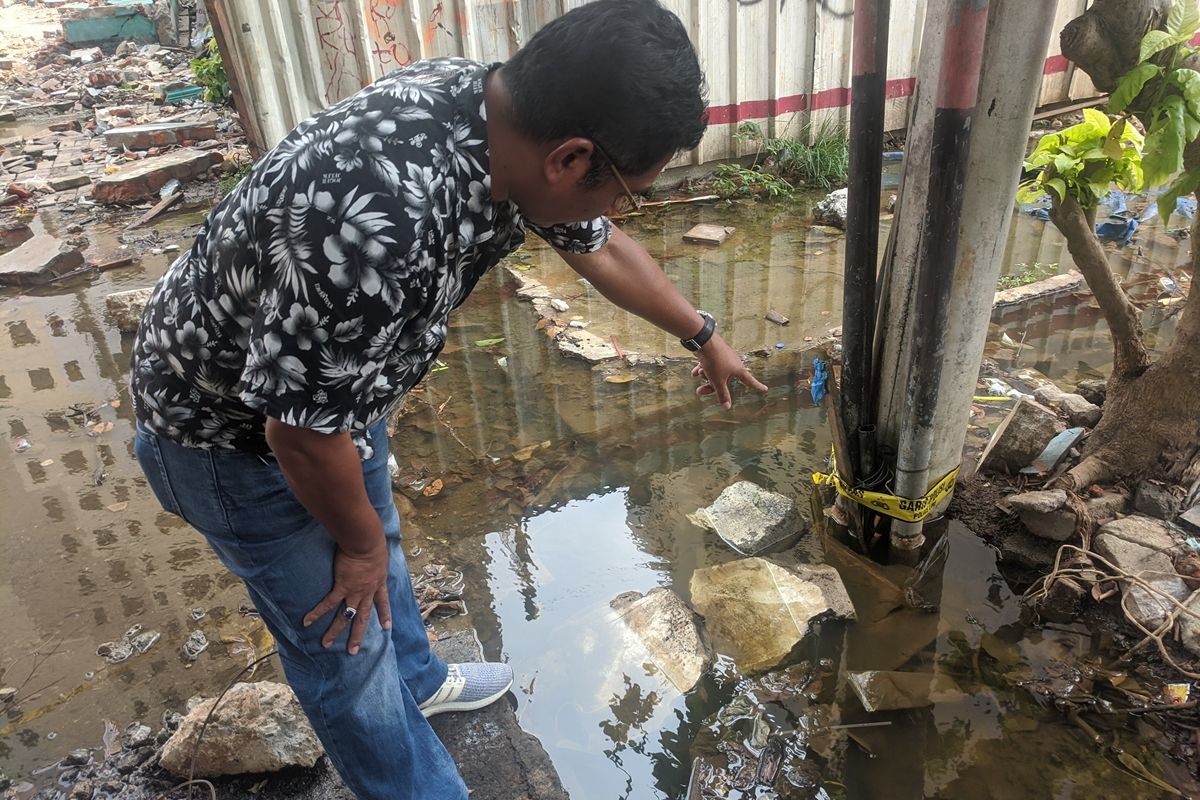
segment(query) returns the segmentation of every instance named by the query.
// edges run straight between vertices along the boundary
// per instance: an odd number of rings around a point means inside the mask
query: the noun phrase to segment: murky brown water
[[[720,208],[678,208],[627,223],[698,305],[716,314],[736,347],[784,349],[763,367],[771,393],[741,399],[730,413],[694,400],[685,361],[634,373],[633,382],[613,383],[581,361],[565,359],[535,327],[533,313],[495,270],[456,317],[440,371],[408,403],[393,445],[403,482],[421,487],[438,478],[446,487],[434,498],[413,493],[418,529],[407,534],[414,568],[447,561],[467,573],[470,618],[490,657],[510,659],[516,670],[520,720],[543,741],[572,796],[584,799],[682,797],[694,756],[703,755],[715,712],[745,691],[778,729],[796,729],[809,717],[851,723],[880,718],[893,724],[829,738],[798,737],[789,753],[806,764],[812,797],[1159,797],[1159,791],[1126,775],[1064,719],[1010,684],[1015,669],[1043,675],[1056,664],[1095,656],[1091,639],[1077,630],[1025,632],[990,551],[969,534],[953,532],[940,613],[901,612],[876,619],[877,599],[863,578],[845,574],[861,621],[825,627],[808,657],[830,659],[831,675],[813,695],[764,699],[725,661],[686,698],[672,692],[618,648],[607,605],[620,592],[668,585],[686,598],[693,570],[735,557],[718,540],[684,519],[738,476],[802,499],[829,445],[826,422],[797,381],[805,339],[839,325],[841,240],[798,222],[798,208],[746,204]],[[107,292],[151,284],[171,256],[164,253],[129,269],[0,299],[0,407],[9,435],[0,459],[0,593],[0,683],[22,686],[20,712],[0,725],[0,768],[14,775],[100,741],[104,720],[153,722],[192,694],[216,692],[246,661],[243,643],[257,640],[256,622],[237,613],[246,598],[193,531],[155,507],[132,458],[130,410],[125,388],[130,342],[103,319]],[[1065,381],[1091,374],[1109,358],[1104,325],[1086,306],[1049,301],[996,328],[1016,340],[1028,329],[1018,360]],[[950,673],[965,691],[965,699],[928,710],[867,717],[840,677],[847,670],[902,667]],[[516,262],[569,298],[574,313],[631,351],[677,353],[670,338],[608,306],[542,250],[533,249]],[[1065,263],[1062,241],[1048,225],[1021,217],[1014,222],[1009,272],[1020,262]],[[118,639],[135,623],[163,635],[149,651],[111,667],[95,654],[97,644]],[[680,244],[680,234],[698,220],[736,225],[732,241],[714,251]],[[1113,268],[1144,271],[1149,255],[1168,264],[1183,259],[1173,239],[1148,229],[1145,250]],[[1157,775],[1163,767],[1151,728],[1120,736]],[[980,669],[969,653],[996,647],[1005,642],[1006,670]],[[180,650],[192,630],[203,630],[213,645],[193,663]],[[117,247],[113,231],[93,231],[92,255],[109,256]],[[180,239],[184,216],[156,227],[165,243]],[[762,320],[769,308],[793,319],[784,329]],[[77,409],[113,426],[86,426]],[[820,544],[812,540],[800,552],[819,559]]]

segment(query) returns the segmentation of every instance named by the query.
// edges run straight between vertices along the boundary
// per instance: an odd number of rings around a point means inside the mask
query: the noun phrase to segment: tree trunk
[[[1200,440],[1200,307],[1195,278],[1200,260],[1200,218],[1193,223],[1190,236],[1193,282],[1169,350],[1152,365],[1144,345],[1138,312],[1110,270],[1104,249],[1095,234],[1094,218],[1070,200],[1054,209],[1051,218],[1067,239],[1069,251],[1095,295],[1113,335],[1114,363],[1102,419],[1086,442],[1083,460],[1064,477],[1063,484],[1078,491],[1098,481],[1156,475],[1177,477],[1195,463]],[[1062,53],[1091,76],[1093,83],[1103,91],[1111,91],[1120,76],[1136,65],[1140,41],[1146,32],[1164,25],[1172,0],[1097,0],[1084,14],[1067,24],[1061,35]],[[1200,165],[1200,143],[1194,142],[1185,151],[1185,163],[1190,169]]]

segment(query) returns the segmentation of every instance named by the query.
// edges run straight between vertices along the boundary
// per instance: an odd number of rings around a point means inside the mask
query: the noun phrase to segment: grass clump
[[[1025,286],[1048,278],[1058,274],[1059,267],[1057,263],[1046,264],[1036,261],[1033,265],[1022,263],[1017,265],[1020,271],[1014,274],[1001,276],[997,282],[997,290],[1001,291]]]
[[[831,123],[824,123],[814,128],[806,128],[798,138],[767,137],[756,123],[740,124],[735,135],[737,142],[755,144],[756,151],[751,165],[724,164],[718,167],[712,180],[712,190],[723,197],[768,196],[774,198],[792,196],[798,187],[805,186],[827,190],[845,184],[848,176],[848,138],[843,126]]]

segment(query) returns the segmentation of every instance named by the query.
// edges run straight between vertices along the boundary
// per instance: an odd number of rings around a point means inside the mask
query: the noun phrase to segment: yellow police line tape
[[[832,485],[843,496],[878,513],[907,522],[919,522],[925,519],[952,491],[958,471],[958,466],[944,476],[921,498],[909,499],[883,493],[859,489],[848,486],[837,473],[835,462],[830,473],[814,473],[812,477],[813,482],[818,485]]]

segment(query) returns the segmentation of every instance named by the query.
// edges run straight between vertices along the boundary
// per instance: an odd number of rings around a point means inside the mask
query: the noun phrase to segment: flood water
[[[1081,797],[1157,798],[1162,791],[1133,777],[1030,688],[1079,679],[1064,673],[1082,661],[1104,664],[1109,654],[1082,629],[1024,630],[1017,599],[996,569],[994,553],[968,532],[952,526],[938,613],[894,609],[869,577],[836,559],[859,613],[857,623],[826,623],[802,650],[782,687],[742,673],[726,658],[686,697],[624,650],[608,604],[620,592],[666,586],[687,600],[694,571],[738,557],[715,537],[684,518],[740,477],[807,503],[811,472],[822,467],[830,443],[823,411],[812,406],[804,379],[806,337],[818,339],[840,323],[842,239],[810,228],[800,205],[681,206],[626,222],[689,297],[717,316],[734,346],[773,354],[754,363],[772,390],[765,396],[740,396],[730,412],[695,399],[686,359],[619,373],[564,357],[535,326],[536,316],[501,269],[493,270],[455,317],[441,368],[404,405],[392,446],[413,519],[406,537],[413,572],[435,562],[464,570],[469,614],[445,625],[475,627],[487,656],[511,661],[522,727],[539,737],[574,798],[683,798],[694,759],[710,757],[745,724],[719,712],[734,704],[786,735],[784,797]],[[125,387],[131,337],[120,335],[103,316],[106,293],[151,284],[172,257],[163,253],[132,267],[42,290],[0,295],[0,409],[9,435],[0,459],[0,548],[0,683],[21,688],[19,708],[0,724],[0,769],[15,776],[100,742],[104,721],[156,723],[164,710],[180,710],[190,695],[216,693],[264,643],[259,622],[238,612],[247,599],[193,530],[156,507],[133,460],[131,412]],[[1110,356],[1104,323],[1088,304],[1057,299],[996,316],[991,356],[1041,370],[1065,384],[1102,372]],[[580,320],[630,351],[679,355],[677,342],[604,303],[542,248],[531,247],[510,264],[560,291]],[[847,670],[898,669],[944,673],[956,681],[962,697],[924,710],[867,715],[844,680]],[[1070,267],[1061,238],[1046,224],[1021,216],[1013,221],[1006,273],[1035,262]],[[1113,256],[1114,270],[1133,276],[1185,258],[1174,239],[1148,225],[1140,244]],[[1173,779],[1154,728],[1120,721],[1105,735],[1169,782]],[[113,666],[95,654],[98,644],[121,639],[134,624],[162,634],[153,647]],[[680,243],[681,233],[700,221],[737,226],[733,239],[715,250]],[[163,242],[186,243],[194,218],[178,217],[153,229]],[[829,558],[815,533],[787,556],[804,562]],[[93,257],[109,257],[117,246],[115,230],[91,232]],[[198,629],[213,643],[193,662],[181,646]],[[1167,337],[1174,321],[1162,313],[1149,323]],[[762,319],[769,309],[793,320],[782,328]],[[1001,334],[1023,343],[1018,352],[998,342]],[[255,677],[281,679],[270,662]],[[729,797],[773,797],[753,788]],[[437,479],[441,492],[421,493]]]

